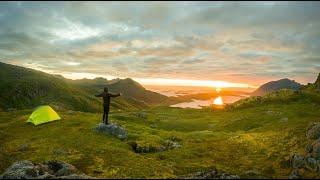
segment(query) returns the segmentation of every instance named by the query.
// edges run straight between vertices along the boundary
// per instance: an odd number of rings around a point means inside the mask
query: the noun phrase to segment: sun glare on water
[[[223,105],[223,101],[221,96],[218,96],[218,97],[214,99],[213,104],[216,105]],[[221,88],[216,88],[216,92],[219,94],[222,90]]]
[[[222,96],[218,96],[218,97],[214,99],[213,104],[216,105],[223,105],[223,101],[221,97]]]

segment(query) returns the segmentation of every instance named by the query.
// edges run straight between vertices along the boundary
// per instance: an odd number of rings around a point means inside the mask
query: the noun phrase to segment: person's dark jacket
[[[112,97],[116,97],[121,95],[119,94],[113,94],[105,92],[103,92],[100,94],[94,96],[99,97],[103,97],[103,105],[105,106],[109,106],[110,104],[110,98]]]

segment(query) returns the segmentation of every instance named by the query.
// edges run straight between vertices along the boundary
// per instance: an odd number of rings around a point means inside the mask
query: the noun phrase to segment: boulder
[[[162,152],[167,150],[166,147],[163,146],[159,144],[150,143],[142,142],[135,142],[132,147],[135,152],[138,153],[149,153],[158,152]]]
[[[72,165],[65,163],[61,161],[60,161],[52,160],[54,161],[49,161],[44,164],[47,165],[50,170],[53,170],[54,174],[54,175],[59,176],[66,176],[76,173],[77,169]]]
[[[91,177],[79,172],[78,171],[75,167],[67,163],[60,161],[48,161],[42,164],[34,164],[30,161],[19,161],[12,164],[0,177],[0,179],[93,179],[93,177]]]
[[[106,134],[111,135],[121,140],[123,140],[127,139],[128,135],[126,131],[121,127],[117,125],[113,124],[108,124],[100,123],[96,126],[95,130],[102,133]]]
[[[314,171],[314,172],[318,170],[318,167],[317,160],[313,158],[309,157],[307,158],[306,159],[306,166],[305,167],[309,170]]]
[[[239,179],[241,178],[237,175],[233,175],[228,173],[222,173],[224,174],[220,175],[219,179]]]
[[[157,128],[157,124],[155,123],[153,123],[149,126],[154,129],[155,128]]]
[[[312,152],[311,153],[312,157],[316,159],[316,160],[320,160],[320,139],[319,139],[312,144]]]
[[[178,177],[178,179],[239,179],[241,178],[237,175],[229,174],[230,173],[225,173],[219,174],[217,169],[215,167],[210,170],[204,171],[200,171],[193,173]]]
[[[250,179],[254,178],[256,179],[260,179],[267,178],[263,176],[260,172],[253,170],[249,170],[245,172],[245,178],[250,178]]]
[[[314,123],[308,127],[306,135],[308,139],[319,139],[320,137],[320,123]]]
[[[292,166],[294,169],[298,169],[303,168],[305,164],[304,157],[298,154],[296,154],[292,156]]]
[[[305,150],[307,153],[311,153],[313,151],[313,147],[312,143],[308,143],[305,148]]]
[[[32,179],[38,176],[38,173],[35,168],[32,162],[28,161],[18,161],[13,164],[1,175],[1,179]]]
[[[181,147],[180,143],[173,141],[169,140],[165,140],[163,143],[163,144],[166,148],[167,149],[176,149]]]
[[[290,179],[301,179],[301,177],[300,173],[298,169],[294,169],[291,173],[289,177],[287,178]]]
[[[181,147],[180,143],[170,140],[165,140],[161,142],[157,142],[141,140],[142,141],[133,141],[128,143],[136,153],[148,153],[161,152],[173,149],[176,149]]]

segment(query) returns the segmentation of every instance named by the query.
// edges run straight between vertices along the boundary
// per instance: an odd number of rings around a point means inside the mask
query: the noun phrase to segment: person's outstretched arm
[[[100,94],[96,95],[94,96],[96,97],[102,97],[103,93]]]
[[[110,97],[116,97],[121,96],[121,93],[115,94],[113,94],[109,93]]]

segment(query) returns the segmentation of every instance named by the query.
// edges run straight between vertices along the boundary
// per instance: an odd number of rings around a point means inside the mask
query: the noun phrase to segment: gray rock
[[[103,123],[99,123],[96,127],[95,130],[99,132],[114,136],[115,137],[116,137],[121,140],[123,140],[127,139],[128,135],[126,131],[121,127],[117,125],[113,124],[107,124],[107,125]]]
[[[310,170],[315,172],[319,169],[318,168],[317,160],[313,158],[306,158],[306,166],[305,167]]]
[[[158,143],[156,143],[140,142],[133,141],[128,143],[136,153],[148,153],[161,152],[173,149],[176,149],[181,147],[181,144],[178,142],[173,141],[173,140],[168,139],[166,140],[162,140],[162,142]]]
[[[61,161],[49,161],[42,164],[33,164],[32,162],[28,161],[19,161],[12,164],[0,177],[0,179],[93,179],[93,177],[91,177],[77,171],[77,169],[73,166],[67,163],[65,163]]]
[[[50,170],[53,170],[54,174],[54,175],[59,176],[66,176],[76,173],[77,170],[76,169],[73,165],[68,164],[61,161],[60,161],[52,160],[54,161],[49,161],[44,164],[48,166]]]
[[[176,149],[181,147],[181,144],[177,142],[169,140],[165,140],[163,144],[166,148],[167,149]]]
[[[1,175],[2,179],[30,179],[34,178],[38,176],[38,173],[35,168],[32,162],[28,161],[18,161],[13,164]]]
[[[152,128],[157,128],[157,124],[154,123],[149,126]]]
[[[178,177],[178,179],[239,179],[241,178],[237,175],[229,174],[230,173],[225,173],[219,174],[217,169],[215,168],[210,169],[212,170],[204,171],[200,171],[193,173]]]
[[[294,172],[296,171],[292,171],[289,177],[287,178],[290,179],[300,179],[300,175],[298,173],[298,175]]]
[[[320,160],[320,139],[319,139],[313,143],[312,148],[312,154],[311,152],[312,157],[316,159],[316,160]]]
[[[249,170],[245,172],[246,177],[255,178],[259,178],[263,177],[262,174],[257,171],[253,170]]]
[[[320,138],[320,123],[314,123],[308,127],[306,135],[308,139],[316,139]]]
[[[241,178],[237,175],[233,175],[228,173],[224,173],[218,178],[223,179],[239,179]]]
[[[294,169],[291,173],[288,179],[300,179],[301,177],[301,176],[298,169]]]
[[[200,171],[193,173],[182,176],[177,179],[210,179],[217,178],[219,177],[218,172],[216,168],[213,168],[213,169],[206,171]]]
[[[158,152],[162,152],[167,150],[166,147],[162,146],[154,146],[150,145],[146,144],[148,145],[143,145],[137,144],[137,145],[134,150],[137,153],[149,153]]]
[[[308,143],[305,148],[305,150],[307,153],[311,153],[313,151],[313,147],[312,143]]]
[[[303,168],[305,164],[304,157],[298,154],[296,154],[292,156],[292,165],[294,169],[298,169]]]

